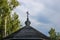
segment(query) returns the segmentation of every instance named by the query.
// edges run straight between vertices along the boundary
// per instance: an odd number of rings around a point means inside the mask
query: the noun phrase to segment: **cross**
[[[27,12],[27,19],[29,16],[28,17],[29,14],[27,10]]]

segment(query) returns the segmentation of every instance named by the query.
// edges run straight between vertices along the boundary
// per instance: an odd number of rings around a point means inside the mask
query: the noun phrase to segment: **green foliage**
[[[55,29],[51,28],[51,30],[49,32],[50,36],[52,40],[55,40],[56,34]]]
[[[12,23],[12,30],[13,32],[17,30],[19,29],[17,28],[21,25],[19,24],[20,22],[18,18],[18,16],[15,12],[12,17],[13,18]],[[14,28],[14,29],[13,30],[13,28]]]
[[[11,0],[11,5],[13,5],[13,8],[17,6],[18,6],[19,3],[15,1],[17,0]]]
[[[60,33],[56,33],[55,30],[56,29],[51,28],[51,31],[50,29],[49,33],[51,40],[59,40],[60,38]]]
[[[60,40],[60,33],[59,32],[55,35],[57,36],[57,40]]]
[[[13,9],[16,8],[16,6],[18,6],[19,4],[17,0],[0,0],[0,39],[2,39],[4,37],[14,32],[12,32],[12,29],[15,29],[17,28],[20,27],[18,26],[20,23],[18,23],[19,22],[18,15],[15,16],[14,17],[11,17],[11,12]],[[13,26],[14,25],[14,23],[16,24],[15,26]],[[16,18],[16,19],[15,19]],[[16,20],[17,20],[17,21]],[[17,26],[16,26],[17,25]],[[17,26],[18,26],[18,27]],[[16,27],[16,28],[15,27]],[[14,31],[14,30],[13,31]]]

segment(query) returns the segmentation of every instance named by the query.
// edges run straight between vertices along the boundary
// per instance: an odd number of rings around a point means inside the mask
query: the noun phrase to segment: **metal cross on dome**
[[[27,18],[29,18],[28,14],[29,15],[28,11],[27,10]]]

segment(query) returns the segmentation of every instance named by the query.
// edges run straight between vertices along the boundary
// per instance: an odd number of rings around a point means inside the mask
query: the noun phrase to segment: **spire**
[[[27,21],[29,21],[29,14],[27,10],[26,14],[27,12]]]
[[[27,12],[27,20],[25,22],[26,26],[30,26],[31,22],[29,20],[29,14],[27,10],[26,14]]]
[[[30,17],[28,15],[30,14],[27,12],[26,11],[27,15],[27,19],[28,18]]]

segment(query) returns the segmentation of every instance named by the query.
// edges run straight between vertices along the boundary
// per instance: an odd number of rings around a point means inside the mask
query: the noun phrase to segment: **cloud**
[[[29,18],[30,16],[31,26],[32,26],[36,29],[42,32],[47,35],[48,35],[48,31],[49,31],[51,27],[55,28],[58,33],[60,29],[60,0],[17,0],[19,1],[21,5],[17,7],[14,11],[18,13],[16,14],[18,14],[21,21],[22,25],[24,25],[24,23],[26,20],[26,11],[27,11],[30,13]]]
[[[21,2],[21,7],[20,7],[22,10],[23,8],[26,9],[24,11],[26,10],[26,11],[29,11],[30,12],[30,15],[36,16],[38,14],[37,12],[39,12],[42,11],[44,9],[44,5],[42,3],[36,2],[34,0],[25,0],[23,1],[23,0],[19,0]],[[21,7],[22,7],[22,8]]]

